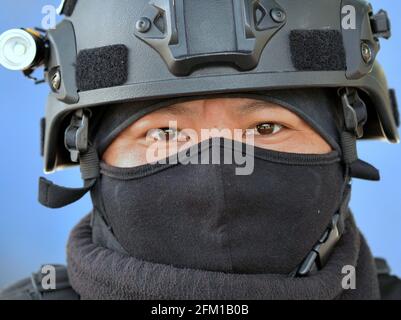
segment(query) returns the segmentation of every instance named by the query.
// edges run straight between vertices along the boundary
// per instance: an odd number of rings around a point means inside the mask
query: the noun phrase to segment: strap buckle
[[[65,131],[64,142],[66,148],[70,153],[71,161],[78,162],[80,154],[87,152],[89,144],[88,143],[89,122],[90,112],[82,109],[79,110],[72,116],[70,124]]]
[[[339,90],[339,94],[341,98],[343,108],[344,120],[346,130],[354,134],[357,138],[361,138],[363,135],[363,126],[367,120],[367,112],[365,104],[359,96],[356,89],[350,88],[344,88]]]
[[[296,276],[303,277],[308,275],[316,266],[318,270],[322,269],[327,262],[340,238],[341,238],[341,234],[339,230],[338,225],[340,218],[340,213],[336,213],[333,217],[331,223],[317,243],[308,255],[301,264],[297,271]]]

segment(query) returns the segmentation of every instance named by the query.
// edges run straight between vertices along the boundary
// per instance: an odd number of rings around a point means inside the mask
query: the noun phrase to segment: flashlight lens
[[[31,66],[35,59],[37,52],[37,45],[32,35],[26,31],[19,29],[12,29],[7,31],[0,35],[0,64],[6,68],[12,70],[24,70]]]

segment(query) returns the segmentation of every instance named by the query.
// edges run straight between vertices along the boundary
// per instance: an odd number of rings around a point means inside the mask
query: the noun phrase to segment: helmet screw
[[[51,84],[52,88],[56,91],[60,89],[61,83],[61,75],[59,70],[57,70],[54,74],[51,79]]]
[[[275,8],[270,11],[270,15],[273,20],[278,23],[281,23],[285,21],[286,19],[286,14],[282,9],[278,8]]]
[[[364,62],[367,64],[371,62],[373,57],[373,53],[371,48],[366,42],[362,42],[361,45],[361,52]]]
[[[146,33],[151,27],[151,22],[148,18],[144,17],[142,17],[137,21],[136,26],[136,28],[138,32],[142,33]]]

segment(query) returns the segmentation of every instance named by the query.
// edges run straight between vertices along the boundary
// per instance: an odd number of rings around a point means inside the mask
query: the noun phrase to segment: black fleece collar
[[[156,264],[136,259],[92,243],[92,229],[90,225],[90,216],[86,216],[72,231],[67,248],[69,278],[73,287],[83,299],[121,299],[125,300],[138,299],[250,299],[322,299],[326,300],[337,299],[380,299],[378,282],[372,256],[352,217],[347,220],[345,232],[326,266],[320,271],[315,274],[305,278],[294,278],[282,275],[264,274],[236,274],[177,268],[167,265]],[[346,264],[356,267],[356,289],[344,290],[342,286],[342,281],[345,275],[341,272]]]

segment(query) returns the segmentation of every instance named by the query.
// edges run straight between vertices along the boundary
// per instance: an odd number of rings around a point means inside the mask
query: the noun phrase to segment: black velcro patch
[[[65,16],[71,16],[75,8],[76,4],[78,0],[65,0],[64,6],[62,12]]]
[[[346,70],[346,57],[342,35],[339,31],[335,30],[292,30],[290,34],[290,42],[291,58],[294,66],[297,70],[308,71],[323,71]]]
[[[92,49],[84,50],[80,51],[77,58],[76,71],[76,79],[77,87],[80,91],[84,91],[117,86],[124,84],[127,80],[128,76],[128,48],[124,45],[113,45]]]

